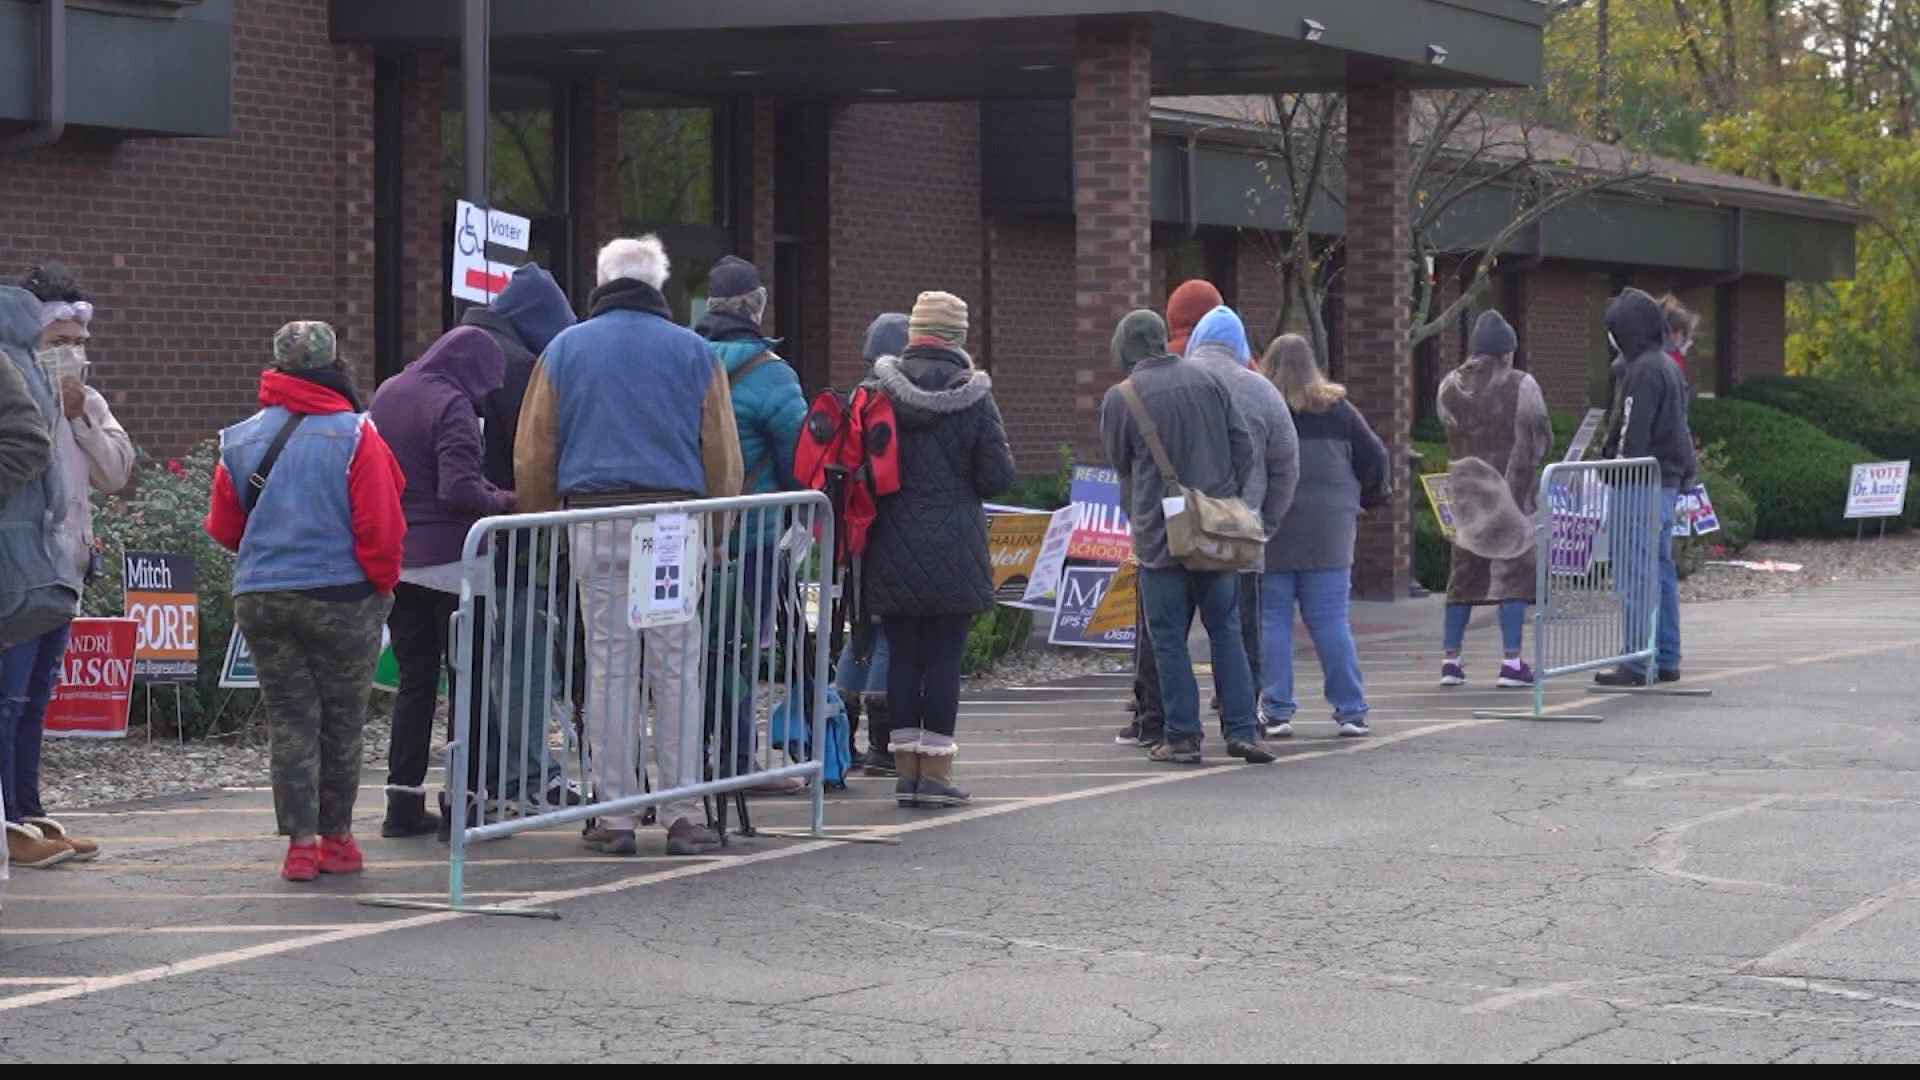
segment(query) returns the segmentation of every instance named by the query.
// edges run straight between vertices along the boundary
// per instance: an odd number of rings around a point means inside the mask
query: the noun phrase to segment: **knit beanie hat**
[[[729,255],[722,258],[710,271],[708,277],[708,295],[710,299],[721,299],[748,295],[762,287],[761,277],[753,263],[735,256]]]
[[[910,339],[932,338],[954,347],[966,345],[968,328],[968,307],[965,301],[949,293],[936,291],[920,293],[913,308],[908,327]]]
[[[882,356],[898,356],[907,347],[909,317],[901,313],[885,313],[876,318],[868,328],[862,352],[863,363],[870,369]]]
[[[273,337],[274,368],[286,371],[316,370],[333,366],[337,360],[337,344],[335,331],[329,324],[319,321],[296,321],[285,324]]]
[[[1173,353],[1184,355],[1188,347],[1190,338],[1197,325],[1211,310],[1224,304],[1224,299],[1216,286],[1206,280],[1194,279],[1183,283],[1175,289],[1168,299],[1166,320],[1169,337],[1168,345]]]
[[[1111,344],[1111,350],[1116,367],[1123,373],[1130,374],[1138,364],[1144,361],[1168,355],[1167,326],[1157,313],[1145,308],[1128,313],[1117,325]]]
[[[1469,355],[1486,356],[1503,356],[1517,351],[1517,335],[1511,326],[1497,310],[1488,309],[1479,316],[1471,333]]]

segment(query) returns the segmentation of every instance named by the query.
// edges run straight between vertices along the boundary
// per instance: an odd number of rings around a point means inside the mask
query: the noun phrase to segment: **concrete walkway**
[[[969,810],[930,814],[894,808],[888,781],[858,779],[828,807],[835,831],[901,840],[893,847],[757,839],[711,860],[603,859],[581,849],[572,829],[534,834],[476,848],[472,898],[553,908],[558,923],[361,907],[364,894],[438,896],[445,887],[444,850],[430,841],[371,842],[366,876],[298,888],[278,882],[268,794],[254,789],[101,812],[83,821],[110,845],[100,863],[16,874],[0,939],[0,1061],[477,1060],[1908,1060],[1920,1053],[1920,796],[1920,617],[1920,579],[1902,579],[1687,610],[1687,681],[1716,690],[1709,700],[1595,698],[1576,680],[1549,693],[1551,708],[1606,714],[1602,725],[1474,719],[1474,709],[1522,703],[1485,687],[1493,663],[1474,663],[1479,686],[1437,688],[1437,634],[1369,634],[1363,652],[1378,735],[1344,742],[1312,710],[1279,765],[1165,770],[1114,742],[1127,680],[1100,678],[979,695],[965,704],[963,777],[979,799]],[[756,803],[761,824],[798,828],[803,801]],[[1478,632],[1469,654],[1494,657],[1498,642]],[[370,789],[362,829],[378,825]]]

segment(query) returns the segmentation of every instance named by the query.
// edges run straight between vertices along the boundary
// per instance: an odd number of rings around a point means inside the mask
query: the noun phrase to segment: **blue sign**
[[[1115,566],[1097,567],[1068,567],[1062,577],[1054,621],[1049,639],[1052,645],[1118,649],[1132,649],[1135,643],[1135,627],[1131,624],[1101,633],[1093,632],[1090,625],[1116,574]]]

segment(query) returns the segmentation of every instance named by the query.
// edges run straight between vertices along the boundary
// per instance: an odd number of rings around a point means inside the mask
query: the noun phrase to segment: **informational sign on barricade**
[[[1596,549],[1605,526],[1607,502],[1606,490],[1589,474],[1576,477],[1567,482],[1547,486],[1551,535],[1548,546],[1549,573],[1559,575],[1584,575],[1593,567],[1598,554]]]
[[[44,730],[49,737],[120,738],[127,734],[132,696],[138,628],[136,620],[127,618],[80,618],[73,621],[62,664],[62,677],[48,704]]]
[[[1076,513],[1075,527],[1067,554],[1068,558],[1117,565],[1131,554],[1131,526],[1121,505],[1118,473],[1109,467],[1076,466],[1073,471],[1070,493],[1071,504]]]
[[[506,259],[522,257],[528,252],[531,238],[531,222],[527,218],[495,210],[484,209],[460,199],[456,204],[453,232],[452,265],[449,281],[452,297],[480,304],[487,304],[505,289],[519,263]]]
[[[682,513],[665,513],[638,521],[632,529],[628,621],[632,629],[649,629],[687,623],[694,618],[699,605],[704,567],[701,519]]]
[[[1908,461],[1853,464],[1844,518],[1853,519],[1898,516],[1904,512],[1910,466]]]

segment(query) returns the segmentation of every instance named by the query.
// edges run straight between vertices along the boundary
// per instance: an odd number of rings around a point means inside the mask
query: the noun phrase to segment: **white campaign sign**
[[[1057,594],[1078,516],[1074,507],[1069,507],[1054,512],[1043,540],[1041,550],[1020,604],[1014,605],[1032,610],[1051,612],[1055,610]]]
[[[694,619],[700,600],[704,566],[704,550],[700,520],[681,513],[666,513],[639,522],[633,527],[630,564],[628,621],[631,628],[644,629],[683,624]]]
[[[1844,517],[1848,519],[1897,516],[1904,512],[1910,465],[1908,461],[1861,463],[1853,465]]]
[[[524,253],[529,249],[531,223],[529,219],[497,210],[484,210],[464,200],[456,204],[449,292],[456,298],[485,305],[506,288],[516,265],[490,260],[487,251],[489,245]]]

